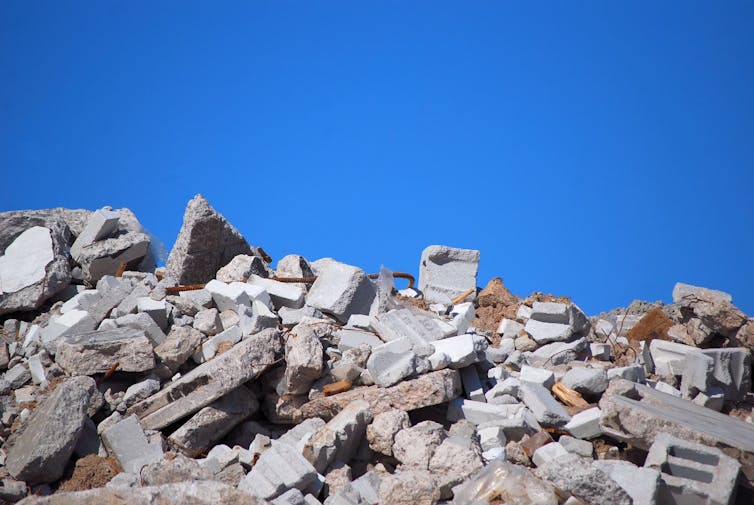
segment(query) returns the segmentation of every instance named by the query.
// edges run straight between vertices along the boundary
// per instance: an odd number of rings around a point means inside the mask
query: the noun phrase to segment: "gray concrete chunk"
[[[553,398],[549,391],[542,386],[538,384],[522,382],[521,389],[522,400],[526,405],[534,414],[538,422],[545,425],[559,427],[564,425],[570,421],[571,417],[565,410],[562,405]]]
[[[324,265],[312,286],[306,299],[306,304],[317,309],[324,313],[332,315],[342,323],[346,323],[352,314],[368,314],[373,301],[376,295],[376,289],[363,271],[357,267],[332,261]]]
[[[256,412],[259,408],[259,404],[255,396],[248,388],[241,386],[200,410],[174,432],[170,435],[171,439],[192,450],[199,451],[220,440],[238,424]]]
[[[53,482],[60,478],[82,432],[87,418],[87,410],[90,400],[97,388],[93,379],[86,377],[76,377],[67,380],[58,386],[55,390],[33,413],[22,430],[16,432],[9,439],[6,445],[7,456],[6,461],[7,470],[14,478],[25,481],[30,484]]]
[[[132,328],[120,328],[113,330],[95,331],[65,338],[57,345],[56,363],[69,373],[75,375],[91,375],[97,373],[104,373],[117,364],[119,370],[127,372],[138,372],[150,370],[155,366],[154,354],[151,342],[146,336],[143,330]]]
[[[89,217],[83,230],[78,236],[70,248],[70,253],[73,258],[78,261],[80,254],[82,248],[100,240],[108,238],[118,229],[119,213],[106,209],[100,209],[88,215]]]
[[[372,422],[372,415],[369,403],[363,400],[357,400],[350,404],[334,417],[323,427],[310,438],[306,442],[303,449],[303,455],[320,473],[324,473],[328,466],[335,461],[345,463],[354,455],[364,437],[368,423]]]
[[[187,204],[181,229],[167,261],[167,274],[181,284],[189,284],[206,283],[215,277],[217,271],[239,254],[255,254],[252,249],[241,234],[220,214],[212,207],[202,195],[197,195]]]
[[[111,456],[115,458],[124,470],[131,473],[139,474],[143,466],[162,460],[163,454],[161,443],[150,443],[136,416],[129,416],[103,431],[101,435],[102,440]]]
[[[462,249],[439,245],[431,245],[422,251],[418,287],[423,293],[426,300],[434,302],[446,303],[468,290],[476,288],[477,276],[480,254],[478,250]],[[470,299],[475,298],[475,293],[471,293]]]
[[[286,444],[274,443],[271,447],[263,452],[256,463],[239,485],[239,489],[263,499],[270,500],[279,496],[289,489],[304,490],[317,479],[317,472],[311,464],[294,448]]]

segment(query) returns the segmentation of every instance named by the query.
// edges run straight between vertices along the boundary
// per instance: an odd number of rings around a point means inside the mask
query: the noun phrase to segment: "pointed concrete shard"
[[[182,284],[190,284],[205,283],[214,278],[218,270],[229,263],[238,254],[255,255],[255,252],[240,233],[200,195],[196,195],[188,204],[185,210],[183,224],[167,262],[167,274]]]
[[[44,211],[18,211],[0,213],[0,314],[11,312],[33,310],[39,307],[44,301],[64,288],[70,283],[71,275],[66,250],[71,239],[71,233],[65,221],[60,217]]]

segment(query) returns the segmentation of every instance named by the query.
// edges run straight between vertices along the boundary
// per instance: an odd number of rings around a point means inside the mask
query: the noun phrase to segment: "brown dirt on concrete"
[[[59,491],[71,492],[87,490],[105,486],[120,470],[118,463],[112,458],[103,458],[93,454],[77,460],[71,477],[64,481],[59,488]]]
[[[501,320],[505,318],[514,319],[520,303],[520,298],[509,291],[505,286],[501,278],[495,277],[489,281],[486,287],[477,295],[477,302],[476,317],[472,322],[472,326],[487,331],[493,332],[492,341],[493,346],[498,346],[500,337],[495,333]]]
[[[668,329],[674,324],[659,308],[653,308],[633,327],[630,329],[626,335],[630,342],[649,341],[656,339],[665,340],[669,340],[668,333]]]

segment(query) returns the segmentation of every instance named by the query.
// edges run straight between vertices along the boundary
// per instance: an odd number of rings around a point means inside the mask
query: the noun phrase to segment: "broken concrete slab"
[[[191,284],[206,283],[215,277],[217,271],[239,254],[256,255],[244,238],[227,220],[212,207],[202,195],[196,195],[186,206],[182,226],[167,262],[167,274],[181,284]]]
[[[405,380],[392,387],[383,388],[376,385],[359,387],[345,392],[322,398],[316,399],[302,405],[296,412],[296,417],[291,419],[291,422],[298,422],[302,419],[313,417],[320,417],[324,419],[330,419],[354,400],[363,399],[369,403],[372,414],[376,415],[394,408],[406,411],[412,411],[420,408],[447,402],[461,395],[461,381],[458,371],[448,369],[435,372],[431,372],[413,379]]]
[[[119,231],[115,236],[83,246],[79,252],[77,261],[81,267],[82,277],[86,284],[94,286],[103,276],[115,274],[123,262],[129,270],[143,269],[142,264],[150,255],[150,236],[140,231]],[[121,208],[121,212],[127,210]]]
[[[91,317],[88,311],[84,310],[71,310],[56,318],[51,319],[46,326],[41,329],[40,335],[43,345],[53,354],[57,345],[57,341],[64,336],[91,331],[95,329],[97,325],[97,321]]]
[[[726,348],[724,349],[701,349],[697,352],[687,354],[680,388],[685,398],[694,397],[698,391],[709,393],[715,390],[721,390],[726,400],[736,402],[744,399],[751,390],[751,362],[750,351],[746,348]]]
[[[607,503],[614,504],[629,505],[633,502],[627,492],[605,472],[592,465],[590,461],[575,454],[568,453],[545,462],[534,471],[537,476],[549,482],[562,491],[572,494],[591,504],[602,504]]]
[[[537,344],[541,345],[553,342],[566,342],[572,340],[574,335],[572,327],[568,324],[553,323],[538,321],[534,319],[529,319],[526,323],[525,330]]]
[[[366,435],[370,448],[375,451],[388,456],[393,456],[392,450],[396,434],[400,431],[411,426],[408,414],[404,410],[392,409],[385,412],[375,415],[372,422],[367,427]]]
[[[30,497],[23,505],[137,505],[174,504],[211,505],[260,505],[259,501],[250,494],[222,483],[210,480],[197,480],[195,481],[185,481],[157,486],[133,487],[119,486],[100,488],[76,492],[64,492],[46,496]],[[118,474],[125,476],[129,474]]]
[[[125,327],[112,330],[96,331],[63,338],[57,345],[56,362],[71,375],[89,375],[106,372],[117,364],[117,369],[126,372],[139,372],[153,369],[155,365],[154,355],[152,345],[143,330]]]
[[[173,373],[177,370],[179,366],[186,362],[200,344],[202,336],[201,332],[189,326],[174,326],[164,341],[154,348],[154,352],[160,362],[168,368]]]
[[[427,301],[446,303],[470,289],[476,289],[478,267],[480,254],[478,250],[461,249],[438,245],[432,245],[424,249],[421,256],[419,279],[418,286]],[[472,293],[471,298],[475,297],[476,293]]]
[[[393,448],[393,454],[396,459],[401,462],[404,467],[424,470],[428,469],[430,460],[436,449],[447,436],[447,435],[442,425],[433,421],[423,421],[413,426],[403,429],[396,433]]]
[[[659,376],[674,375],[682,375],[684,370],[686,357],[689,353],[696,352],[698,348],[678,343],[660,340],[652,340],[649,345],[645,347],[644,355],[645,359],[645,367],[649,373],[654,373]]]
[[[659,433],[666,432],[688,441],[719,448],[741,463],[743,472],[749,480],[754,480],[754,426],[748,423],[695,404],[689,401],[666,394],[649,387],[619,379],[614,379],[600,401],[601,414],[600,425],[603,433],[619,440],[628,442],[641,449],[648,450]]]
[[[367,426],[372,420],[369,402],[362,400],[356,400],[348,405],[335,416],[323,427],[315,433],[305,442],[302,453],[305,458],[311,463],[318,472],[323,473],[334,462],[347,463],[355,453],[366,431]]]
[[[0,314],[37,309],[43,302],[62,290],[71,282],[71,272],[66,252],[71,236],[68,226],[62,218],[39,211],[18,211],[0,213]]]
[[[168,324],[168,317],[167,306],[165,300],[155,300],[149,297],[142,297],[137,299],[137,309],[139,313],[144,313],[150,316],[162,331],[166,331]]]
[[[602,412],[598,406],[576,413],[563,428],[575,437],[581,439],[590,439],[598,437],[602,434],[602,430],[600,424]]]
[[[266,330],[244,340],[216,358],[199,366],[164,388],[160,392],[130,408],[129,413],[137,414],[147,429],[160,429],[208,405],[233,389],[254,378],[275,364],[282,353],[280,338],[280,333],[276,330]]]
[[[13,477],[31,484],[54,482],[60,478],[84,428],[90,399],[97,389],[93,379],[86,377],[74,377],[63,382],[55,390],[33,413],[26,423],[24,429],[16,432],[10,437],[5,447],[7,453],[6,468]]]
[[[162,460],[163,456],[162,444],[149,441],[136,416],[132,415],[118,422],[101,433],[102,440],[110,455],[114,457],[126,472],[139,474],[142,467],[151,463]]]
[[[681,282],[677,282],[673,289],[672,295],[673,303],[680,303],[686,300],[696,298],[708,298],[712,299],[716,298],[728,302],[732,303],[732,296],[729,294],[722,291],[686,284]]]
[[[383,387],[389,387],[416,373],[419,365],[414,341],[408,337],[404,337],[373,348],[367,363],[367,368],[375,383]]]
[[[339,330],[334,334],[338,342],[338,350],[343,351],[360,347],[362,344],[366,344],[373,348],[382,345],[384,342],[373,333],[368,331],[344,328]]]
[[[387,342],[401,338],[407,337],[420,344],[423,344],[442,339],[444,335],[443,331],[433,318],[422,315],[416,314],[409,309],[395,309],[384,313],[375,315],[371,321],[371,326],[383,341]]]
[[[725,505],[732,503],[736,493],[739,471],[741,466],[739,462],[728,456],[719,449],[677,438],[664,431],[656,436],[643,466],[660,472],[660,483],[658,495],[659,503],[682,504],[695,502]]]
[[[376,295],[376,287],[369,280],[364,272],[357,267],[334,261],[331,261],[324,265],[318,275],[317,279],[312,285],[306,299],[308,305],[333,316],[344,325],[352,314],[369,314],[370,308]]]
[[[510,418],[514,417],[525,408],[522,404],[515,404],[495,405],[482,402],[458,398],[450,402],[447,412],[447,419],[453,422],[465,419],[475,424],[481,424]]]
[[[461,483],[476,471],[483,467],[483,461],[480,449],[475,439],[459,436],[451,436],[442,441],[434,452],[430,460],[428,469],[432,472],[436,485],[440,488],[441,498],[448,499],[452,497],[452,488]]]
[[[256,463],[239,485],[239,489],[263,499],[270,500],[279,496],[289,489],[304,490],[317,479],[317,472],[311,464],[295,449],[288,444],[273,443],[271,447],[263,452]]]
[[[433,476],[429,471],[425,470],[412,469],[408,470],[398,471],[393,474],[385,473],[380,482],[380,498],[379,503],[401,505],[434,505],[440,498],[440,491],[434,481]]]
[[[479,360],[479,353],[485,350],[488,344],[484,337],[473,334],[466,334],[447,338],[429,343],[434,350],[434,354],[430,357],[430,361],[437,360],[440,355],[447,357],[443,361],[448,366],[455,369],[467,367]]]
[[[323,347],[319,338],[318,321],[306,320],[294,327],[288,335],[285,346],[285,353],[286,367],[284,376],[287,392],[293,394],[302,394],[308,392],[312,383],[321,377],[323,370]]]
[[[657,497],[660,481],[660,473],[656,470],[648,468],[638,467],[629,461],[617,460],[597,460],[592,462],[592,465],[607,474],[615,481],[626,491],[633,501],[633,505],[653,505],[665,502],[658,502]]]
[[[117,231],[120,216],[117,212],[105,208],[92,212],[89,216],[85,226],[71,246],[70,251],[71,256],[77,261],[79,260],[81,249],[97,241],[108,238]]]
[[[534,414],[538,422],[544,425],[557,427],[561,427],[570,421],[571,417],[565,410],[561,404],[555,400],[547,389],[541,385],[534,383],[521,382],[521,394],[523,402]]]
[[[260,405],[255,395],[245,385],[231,391],[219,399],[200,410],[170,435],[170,439],[184,447],[194,451],[200,451],[209,447],[215,442],[219,441],[237,425],[257,411]]]
[[[115,319],[115,323],[119,328],[128,327],[143,330],[145,334],[153,346],[157,346],[164,342],[166,337],[162,329],[157,324],[152,317],[144,313],[137,314],[128,314]]]
[[[294,284],[281,282],[265,278],[258,275],[251,275],[246,283],[263,288],[268,293],[275,308],[278,309],[285,307],[296,309],[303,307],[305,302],[305,298],[306,290]]]

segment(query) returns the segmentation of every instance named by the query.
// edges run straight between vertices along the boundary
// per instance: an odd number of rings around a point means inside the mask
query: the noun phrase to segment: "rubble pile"
[[[417,286],[396,289],[397,277],[384,266],[377,276],[328,257],[313,261],[291,254],[275,264],[198,195],[186,207],[183,225],[165,266],[157,268],[149,236],[129,209],[16,211],[0,214],[0,502],[25,504],[273,504],[278,505],[503,504],[725,504],[754,502],[754,430],[750,351],[754,345],[754,320],[740,311],[725,292],[678,283],[671,304],[640,302],[591,318],[569,299],[536,293],[524,300],[509,292],[498,277],[478,289],[479,251],[432,245],[420,254]]]

